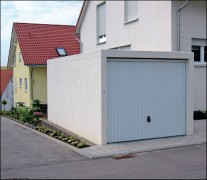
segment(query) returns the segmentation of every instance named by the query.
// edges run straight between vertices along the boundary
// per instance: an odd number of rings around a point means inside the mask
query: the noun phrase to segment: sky
[[[1,1],[1,66],[6,66],[7,64],[9,49],[11,36],[12,26],[13,22],[36,23],[51,24],[72,25],[76,25],[77,20],[83,3],[83,1]]]

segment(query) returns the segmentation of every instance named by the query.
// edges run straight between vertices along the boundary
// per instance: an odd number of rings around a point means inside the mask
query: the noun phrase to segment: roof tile
[[[2,95],[6,87],[9,82],[9,81],[11,78],[13,74],[13,71],[11,70],[0,70],[1,80],[1,93],[0,91],[1,94],[0,95]]]
[[[57,53],[55,48],[57,47],[61,47],[65,48],[67,55],[79,54],[80,52],[80,45],[76,38],[75,38],[74,34],[76,27],[77,26],[59,25],[42,24],[22,23],[14,23],[14,30],[15,30],[20,47],[22,55],[24,62],[24,64],[31,65],[46,65],[48,59],[52,59],[60,56]]]

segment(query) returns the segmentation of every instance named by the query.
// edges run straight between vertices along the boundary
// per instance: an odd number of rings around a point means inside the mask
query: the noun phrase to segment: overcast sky
[[[37,23],[52,24],[75,25],[77,21],[82,5],[83,1],[1,1],[1,66],[6,66],[7,64],[9,50],[11,35],[12,26],[13,22]]]

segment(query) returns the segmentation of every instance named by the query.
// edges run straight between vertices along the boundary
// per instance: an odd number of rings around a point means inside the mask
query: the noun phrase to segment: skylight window
[[[56,48],[56,49],[59,56],[67,56],[65,49],[61,47],[60,47]]]

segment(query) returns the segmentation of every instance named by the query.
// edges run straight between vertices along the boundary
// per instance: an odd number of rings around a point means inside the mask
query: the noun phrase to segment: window
[[[25,91],[29,90],[28,89],[27,82],[27,78],[25,78]]]
[[[19,52],[19,62],[23,61],[22,60],[22,54],[23,53]]]
[[[207,40],[205,39],[192,39],[192,52],[194,52],[194,61],[196,62],[200,62],[202,63],[207,62],[207,48],[206,43],[207,45]]]
[[[127,46],[122,46],[114,48],[111,49],[118,50],[124,50],[122,51],[126,50],[124,51],[130,51],[131,49],[131,45],[125,45]]]
[[[22,78],[19,79],[20,89],[22,86]]]
[[[138,1],[134,0],[130,0],[132,1],[124,1],[124,5],[125,23],[133,21],[138,19]]]
[[[67,56],[67,54],[64,48],[60,47],[57,47],[56,50],[59,56]]]
[[[97,6],[97,37],[98,43],[101,43],[106,42],[106,4],[105,2]]]

